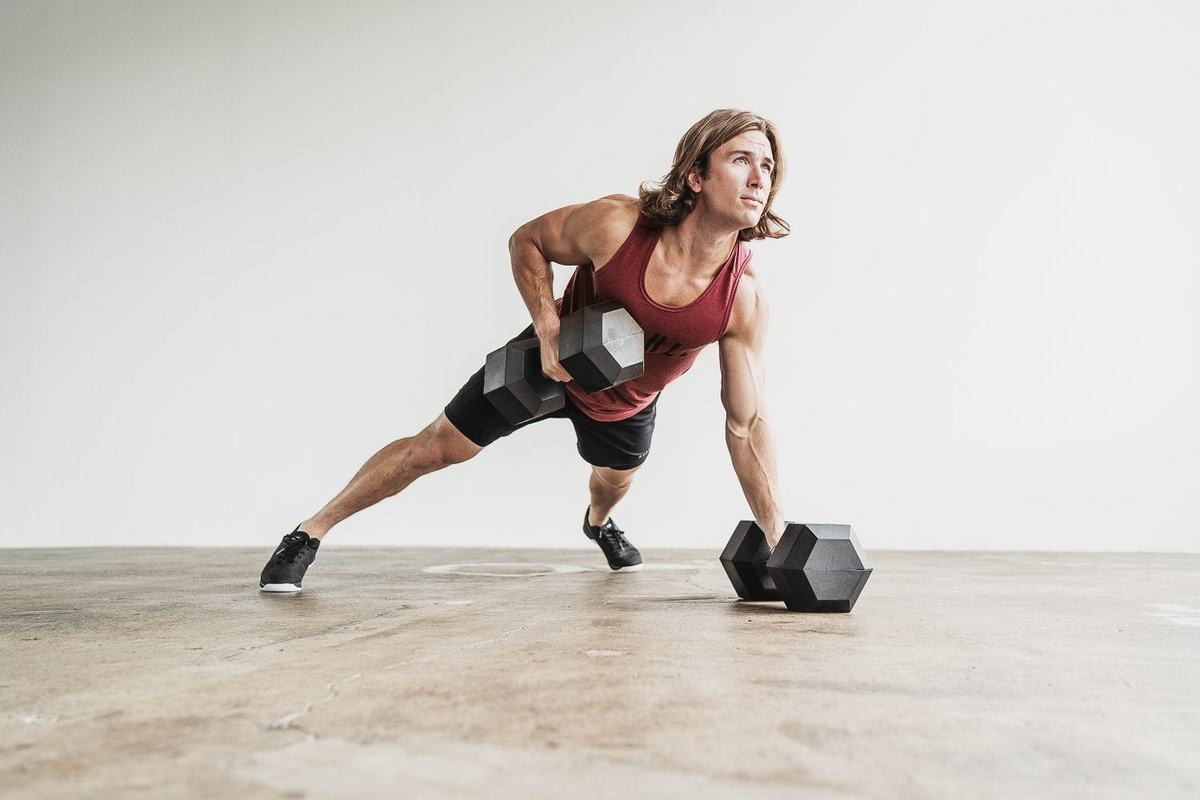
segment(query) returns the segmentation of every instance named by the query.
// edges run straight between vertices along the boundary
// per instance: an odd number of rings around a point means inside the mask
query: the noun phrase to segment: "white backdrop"
[[[788,519],[852,523],[868,548],[1197,550],[1194,492],[1200,483],[1196,307],[1200,258],[1200,7],[1192,2],[644,3],[640,2],[376,3],[14,2],[0,2],[0,545],[270,545],[334,494],[378,447],[427,425],[489,351],[529,322],[511,276],[505,240],[516,226],[552,208],[623,191],[666,172],[676,141],[693,121],[718,106],[751,109],[778,123],[791,168],[776,208],[794,226],[791,237],[752,245],[772,303],[768,389]],[[326,544],[581,546],[587,472],[566,419],[526,429],[337,526]],[[638,545],[720,547],[746,508],[724,447],[715,346],[662,397],[652,455],[614,516]],[[555,268],[560,293],[572,268]]]

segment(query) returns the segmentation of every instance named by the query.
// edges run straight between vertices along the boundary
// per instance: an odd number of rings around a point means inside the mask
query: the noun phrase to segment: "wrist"
[[[763,529],[769,545],[772,549],[778,544],[787,526],[787,522],[783,520],[782,515],[776,515],[765,522],[769,523]]]
[[[560,320],[552,304],[548,311],[543,310],[541,314],[537,315],[533,320],[534,333],[541,338],[551,332],[558,331],[560,324]]]

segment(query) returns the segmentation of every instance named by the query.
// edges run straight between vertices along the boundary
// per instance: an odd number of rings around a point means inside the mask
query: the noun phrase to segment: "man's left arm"
[[[743,275],[728,328],[719,341],[722,403],[726,411],[725,437],[734,469],[751,510],[772,548],[777,544],[785,526],[779,499],[774,438],[768,425],[764,391],[765,381],[765,342],[768,320],[767,301],[758,282],[748,273]]]

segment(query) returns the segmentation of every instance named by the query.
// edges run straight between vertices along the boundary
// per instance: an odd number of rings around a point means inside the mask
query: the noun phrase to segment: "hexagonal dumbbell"
[[[560,323],[559,350],[559,361],[583,390],[589,394],[609,388],[644,374],[644,332],[632,316],[617,301],[608,301],[583,307],[563,318]]]
[[[626,310],[613,300],[580,308],[560,320],[559,360],[580,387],[589,393],[603,390],[644,374],[644,335],[641,328]],[[549,378],[541,371],[540,343],[536,336],[509,343],[488,354],[485,362],[483,391],[485,396],[510,423],[516,425],[562,408],[565,403],[563,385]]]
[[[850,612],[872,571],[863,548],[849,525],[831,524],[792,524],[787,525],[781,538],[766,563],[766,569],[788,609],[793,611]]]
[[[789,611],[850,612],[872,570],[862,548],[849,525],[787,523],[784,533],[773,551],[769,548],[764,533],[754,520],[744,520],[739,523],[721,555],[720,560],[738,596],[745,600],[783,600]]]

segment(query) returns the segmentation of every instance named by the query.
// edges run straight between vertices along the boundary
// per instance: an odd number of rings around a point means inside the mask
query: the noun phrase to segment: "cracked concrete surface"
[[[642,573],[608,574],[591,551],[368,549],[336,545],[322,549],[300,595],[260,595],[255,579],[271,548],[202,550],[141,548],[0,550],[0,796],[5,798],[110,797],[534,797],[573,791],[600,797],[1083,797],[1193,797],[1200,793],[1200,665],[1200,555],[1005,553],[872,553],[875,571],[852,615],[792,615],[779,605],[737,603],[712,551],[648,551]]]

